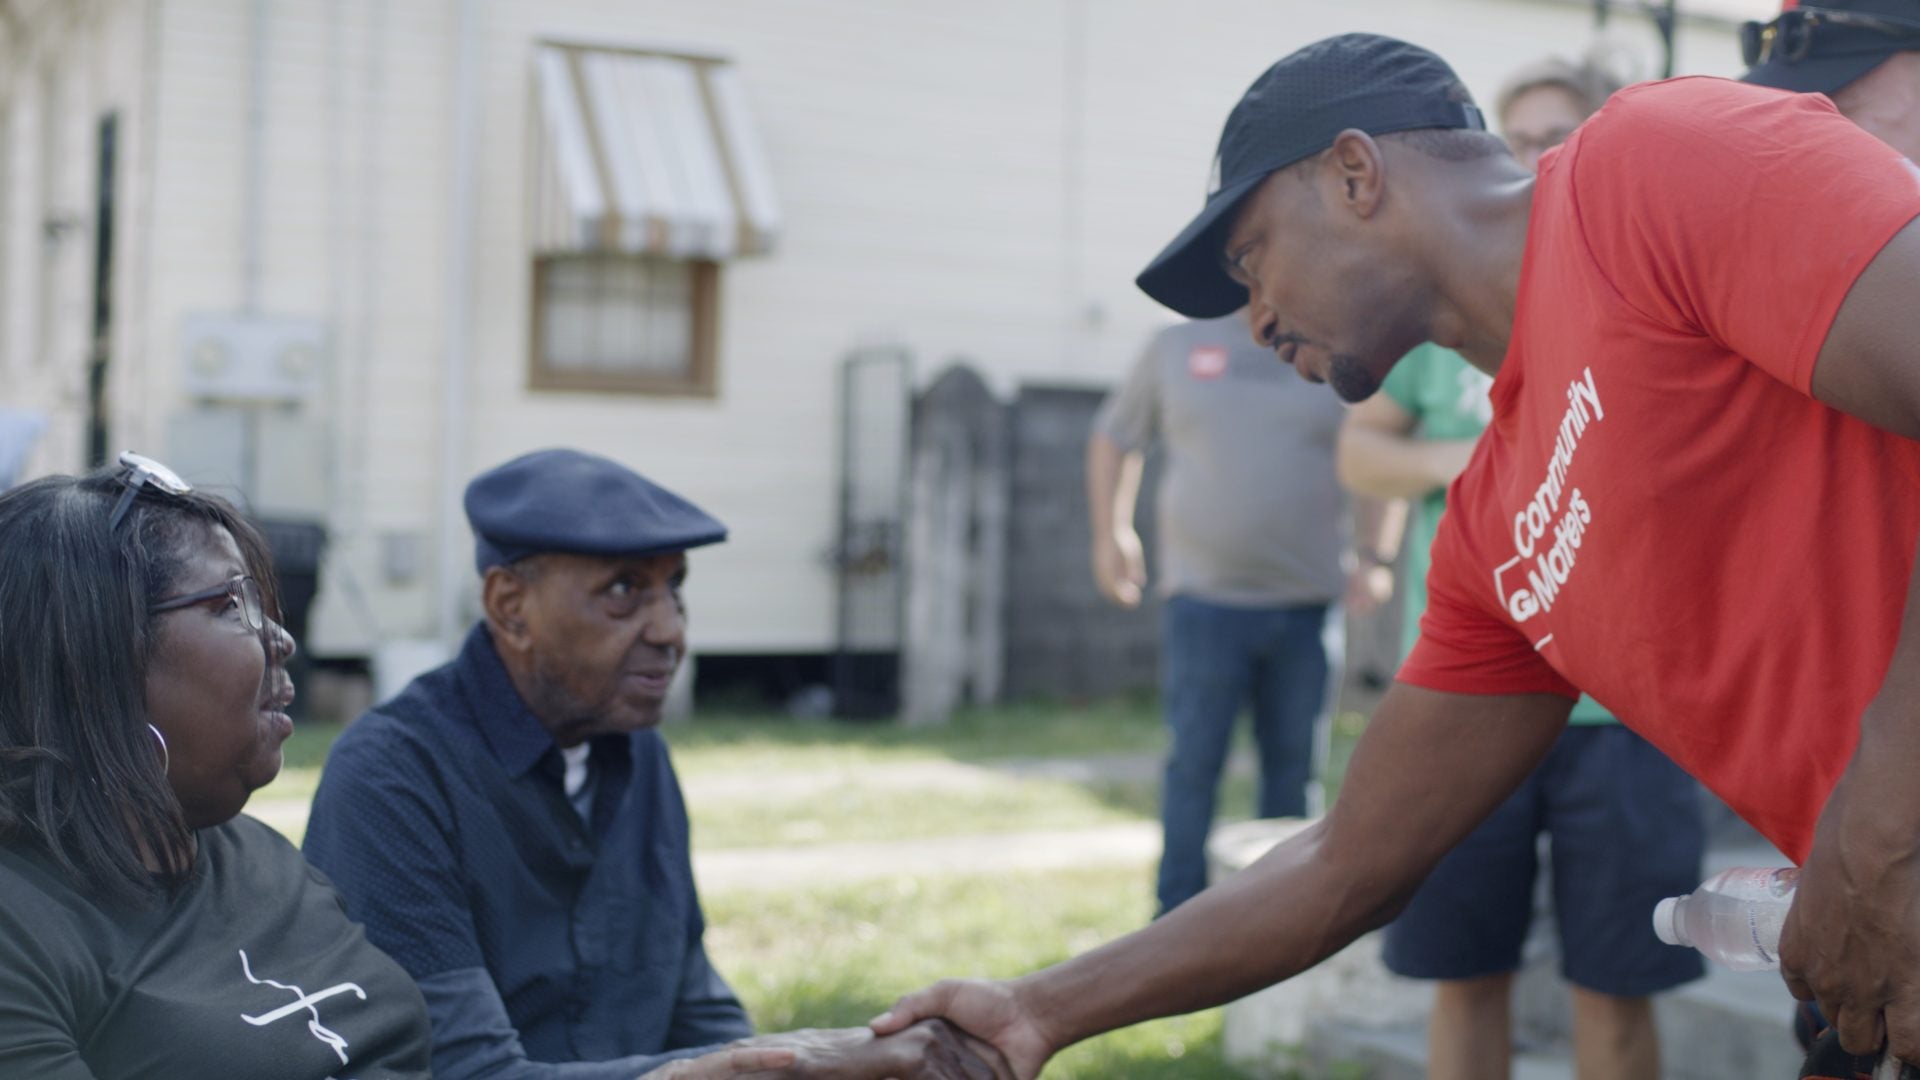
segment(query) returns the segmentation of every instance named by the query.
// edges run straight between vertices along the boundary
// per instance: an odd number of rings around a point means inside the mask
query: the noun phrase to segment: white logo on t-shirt
[[[1578,487],[1567,490],[1567,480],[1578,446],[1590,426],[1603,420],[1605,413],[1590,366],[1582,371],[1582,377],[1571,382],[1566,393],[1567,406],[1546,465],[1545,476],[1524,508],[1514,514],[1513,538],[1516,555],[1492,571],[1499,600],[1516,623],[1525,622],[1542,611],[1550,611],[1560,589],[1572,573],[1587,528],[1593,520],[1593,508]]]
[[[257,978],[252,974],[246,951],[240,950],[239,955],[245,977],[253,984],[269,986],[292,993],[297,1000],[258,1016],[242,1014],[241,1019],[254,1026],[265,1026],[304,1010],[311,1014],[307,1026],[315,1038],[329,1046],[336,1054],[343,1065],[348,1063],[347,1040],[322,1025],[315,1005],[319,1002],[344,993],[352,993],[364,1002],[368,995],[355,983],[343,983],[312,994],[305,993],[300,987]]]

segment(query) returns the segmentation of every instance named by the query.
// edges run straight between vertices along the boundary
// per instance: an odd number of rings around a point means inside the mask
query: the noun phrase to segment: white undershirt
[[[584,822],[589,821],[591,813],[591,798],[588,792],[590,744],[584,742],[574,747],[560,749],[565,768],[563,782],[564,792]]]
[[[566,766],[563,781],[565,792],[569,798],[576,796],[585,785],[588,777],[588,760],[591,748],[590,744],[584,742],[576,746],[559,750]]]

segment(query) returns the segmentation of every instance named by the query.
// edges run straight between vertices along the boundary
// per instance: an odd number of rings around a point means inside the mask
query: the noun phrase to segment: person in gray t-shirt
[[[1095,576],[1102,592],[1120,606],[1135,607],[1147,582],[1140,542],[1132,523],[1144,452],[1158,442],[1167,453],[1157,498],[1157,579],[1165,604],[1162,646],[1163,705],[1172,740],[1163,787],[1164,852],[1157,887],[1161,914],[1205,888],[1205,843],[1214,813],[1217,784],[1241,703],[1251,700],[1261,766],[1258,811],[1262,817],[1303,816],[1314,765],[1315,731],[1326,697],[1328,661],[1322,638],[1329,609],[1345,592],[1342,528],[1346,500],[1334,471],[1334,448],[1345,407],[1252,341],[1243,317],[1236,315],[1180,325],[1155,334],[1128,378],[1104,403],[1089,440],[1087,469]]]

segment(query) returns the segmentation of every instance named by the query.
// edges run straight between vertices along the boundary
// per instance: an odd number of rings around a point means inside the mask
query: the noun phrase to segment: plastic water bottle
[[[1690,895],[1664,899],[1658,903],[1653,916],[1655,933],[1666,944],[1694,947],[1716,963],[1737,971],[1775,970],[1779,967],[1778,950],[1781,934],[1799,878],[1799,868],[1734,868],[1713,876]]]

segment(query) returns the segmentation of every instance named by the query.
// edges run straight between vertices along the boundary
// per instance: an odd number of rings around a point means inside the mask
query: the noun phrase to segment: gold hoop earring
[[[148,722],[147,726],[156,739],[162,752],[163,762],[163,776],[170,772],[170,754],[167,743],[163,735],[155,725]]]

